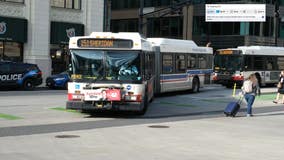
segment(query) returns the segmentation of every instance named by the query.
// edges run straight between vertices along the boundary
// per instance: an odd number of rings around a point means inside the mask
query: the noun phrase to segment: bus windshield
[[[140,56],[139,51],[121,51],[99,50],[71,50],[72,60],[72,70],[73,74],[72,79],[77,79],[83,80],[85,79],[98,81],[96,80],[141,80],[140,60]]]
[[[241,71],[242,65],[242,56],[240,55],[236,55],[232,54],[228,55],[224,55],[216,54],[214,58],[214,71],[217,72],[230,72]]]

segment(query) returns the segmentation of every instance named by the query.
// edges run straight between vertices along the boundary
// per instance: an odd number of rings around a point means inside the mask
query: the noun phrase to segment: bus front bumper
[[[121,103],[121,102],[118,103],[116,102],[104,104],[97,104],[80,101],[67,101],[66,104],[66,109],[81,110],[113,110],[130,111],[141,111],[143,107],[142,103],[138,102],[125,102]]]

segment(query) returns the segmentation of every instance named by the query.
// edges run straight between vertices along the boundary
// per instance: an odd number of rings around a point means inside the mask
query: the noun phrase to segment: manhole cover
[[[161,125],[152,125],[147,127],[154,128],[169,128],[169,126]]]
[[[81,136],[76,135],[58,135],[54,137],[59,138],[77,138]]]

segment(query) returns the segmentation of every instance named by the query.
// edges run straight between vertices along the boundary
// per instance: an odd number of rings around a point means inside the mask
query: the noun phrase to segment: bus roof
[[[148,41],[152,42],[153,45],[169,44],[171,44],[175,43],[173,44],[183,45],[187,45],[191,47],[199,47],[191,40],[183,40],[177,39],[161,38],[147,38]]]
[[[160,51],[163,52],[170,52],[189,53],[207,53],[211,54],[213,53],[213,49],[209,47],[201,47],[197,46],[195,42],[191,40],[170,39],[168,38],[147,38],[147,41],[151,42],[153,46],[160,47]]]
[[[242,54],[255,55],[284,55],[284,47],[267,46],[240,46],[236,48],[219,49],[222,50],[242,50]]]
[[[102,47],[98,48],[94,47],[82,48],[85,49],[123,49],[142,50],[152,50],[151,43],[146,41],[147,40],[138,33],[134,32],[120,32],[116,33],[108,32],[93,32],[88,36],[79,36],[71,37],[69,41],[69,49],[78,49],[80,48],[78,45],[77,41],[80,39],[102,39],[113,40],[117,39],[124,40],[132,40],[133,44],[133,47],[131,48],[104,48]]]

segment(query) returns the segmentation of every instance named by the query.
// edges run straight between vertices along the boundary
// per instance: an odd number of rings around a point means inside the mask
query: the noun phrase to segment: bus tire
[[[192,84],[192,92],[197,93],[195,92],[199,92],[200,84],[198,78],[194,78]]]
[[[148,97],[145,92],[145,96],[143,100],[143,109],[139,111],[138,110],[138,115],[144,115],[146,112],[148,108],[148,103],[149,105],[148,101]]]
[[[23,86],[24,90],[30,90],[34,89],[33,81],[30,79],[28,79],[24,81]]]

